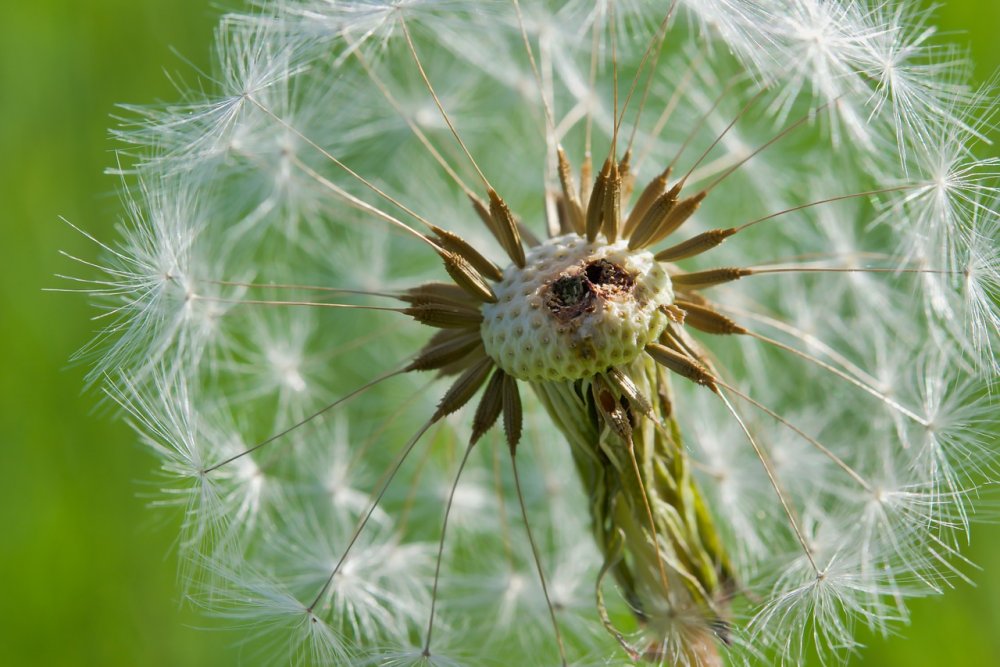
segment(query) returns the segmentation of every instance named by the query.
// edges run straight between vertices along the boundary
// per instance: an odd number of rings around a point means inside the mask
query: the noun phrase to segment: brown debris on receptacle
[[[604,259],[600,259],[581,265],[576,265],[563,272],[544,289],[545,304],[556,319],[564,323],[569,323],[586,313],[595,312],[601,300],[620,299],[631,294],[636,285],[633,276],[617,265]]]
[[[604,259],[600,259],[587,264],[585,268],[586,276],[590,282],[601,295],[608,297],[630,293],[633,289],[635,284],[633,276],[624,269],[615,264]]]

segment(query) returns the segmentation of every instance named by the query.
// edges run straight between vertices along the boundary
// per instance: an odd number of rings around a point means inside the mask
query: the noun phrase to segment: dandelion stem
[[[349,167],[324,148],[251,96],[249,96],[250,101],[265,113],[317,151],[325,158],[343,170],[377,195],[400,209],[427,226],[431,226],[431,223],[398,200],[381,189]],[[292,155],[291,160],[300,168],[323,184],[326,180],[321,177],[313,170],[302,162],[296,155]],[[350,201],[357,200],[338,187],[335,191]]]
[[[296,155],[291,158],[294,164],[319,183],[360,210],[368,212],[413,235],[430,245],[437,250],[442,249],[426,236],[389,214],[347,192],[320,174],[300,160]],[[416,214],[412,214],[420,221],[431,227],[431,224]]]
[[[746,334],[758,340],[793,354],[818,366],[877,398],[898,412],[925,427],[929,425],[929,422],[869,384],[852,377],[845,372],[811,355],[774,339],[748,330]]]
[[[754,95],[753,95],[727,125],[703,152],[699,158],[694,162],[687,172],[680,180],[681,188],[686,183],[695,170],[709,154],[728,133],[744,114],[755,104],[766,91],[766,88],[762,88]]]
[[[716,392],[747,437],[757,457],[761,461],[769,480],[790,523],[792,529],[804,553],[817,577],[821,576],[821,572],[818,567],[811,550],[805,538],[790,502],[780,484],[769,457],[759,445],[744,421],[727,398],[720,392]]]
[[[761,222],[768,220],[790,213],[816,206],[829,203],[857,198],[874,196],[888,193],[901,191],[920,187],[920,184],[908,184],[893,187],[843,195],[836,196],[800,205],[770,214],[735,227],[737,232],[742,231]]]
[[[703,190],[707,192],[712,190],[748,161],[780,140],[796,129],[807,121],[813,118],[821,111],[832,104],[836,99],[812,109],[797,120],[782,130],[776,135],[727,170],[708,186]]]
[[[492,186],[477,163],[456,129],[450,117],[445,110],[428,77],[417,53],[405,20],[400,16],[400,25],[408,47],[417,68],[444,121],[448,126],[452,134],[467,157],[487,189],[492,189]]]
[[[704,52],[700,52],[695,60],[689,63],[676,87],[650,132],[651,137],[659,137],[681,100],[695,72],[695,68],[699,66],[704,57]],[[640,170],[642,165],[654,146],[655,141],[647,141],[636,161],[636,171]]]
[[[403,373],[403,370],[396,370],[379,377],[365,384],[337,400],[329,404],[289,427],[273,435],[251,447],[214,465],[203,470],[203,474],[208,474],[240,458],[253,453],[323,415],[329,411],[383,381]]]
[[[833,462],[867,491],[871,491],[872,487],[867,481],[841,458],[820,442],[807,434],[773,410],[764,405],[743,392],[717,378],[715,382],[719,386],[724,388],[756,407],[781,423],[805,440]]]
[[[386,312],[394,312],[406,314],[405,309],[354,304],[348,304],[308,301],[292,301],[227,298],[191,295],[190,299],[214,303],[223,303],[239,305],[291,306],[298,306],[341,309],[366,310]]]
[[[666,12],[643,55],[632,82],[621,112],[616,121],[616,127],[622,123],[627,109],[638,83],[638,79],[651,55],[653,56],[649,74],[646,78],[646,84],[643,88],[643,93],[635,120],[632,124],[632,128],[627,146],[626,153],[631,151],[638,128],[640,124],[640,119],[649,94],[659,58],[662,45],[666,37],[669,22],[677,6],[677,0],[672,0]]]
[[[682,155],[713,112],[728,94],[733,86],[744,78],[739,75],[730,78],[726,85],[713,102],[710,108],[703,113],[696,123],[694,123],[667,168],[673,169]]]
[[[262,283],[219,280],[205,280],[199,281],[208,284],[243,287],[253,289],[265,289],[315,291],[323,292],[382,297],[397,299],[398,295],[382,292],[373,291],[300,284],[276,283]]]
[[[403,108],[387,86],[370,66],[359,50],[355,54],[366,73],[384,97],[403,120],[432,157],[467,196],[476,196],[471,188],[465,183],[454,169],[434,146],[424,132]]]

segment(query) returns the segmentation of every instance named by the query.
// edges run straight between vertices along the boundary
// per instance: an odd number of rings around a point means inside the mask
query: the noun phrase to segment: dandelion
[[[964,58],[935,37],[929,14],[902,3],[796,0],[679,2],[282,0],[224,17],[217,35],[217,69],[175,106],[127,108],[121,174],[129,194],[121,241],[99,245],[108,258],[85,290],[99,297],[107,327],[84,355],[162,462],[166,499],[183,504],[189,595],[211,612],[249,627],[248,638],[285,661],[338,665],[606,664],[628,660],[655,665],[801,664],[812,650],[834,660],[859,648],[856,625],[887,634],[907,619],[908,599],[943,591],[968,570],[959,549],[983,485],[996,480],[997,214],[997,162],[975,156],[996,104],[993,90],[970,90]]]

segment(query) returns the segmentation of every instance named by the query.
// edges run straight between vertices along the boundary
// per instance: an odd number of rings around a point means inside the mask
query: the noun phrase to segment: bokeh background
[[[115,178],[102,173],[113,164],[115,143],[107,135],[117,103],[177,99],[168,74],[193,75],[191,66],[209,67],[212,30],[220,10],[205,0],[20,0],[5,2],[0,17],[0,665],[133,667],[254,665],[256,658],[239,650],[240,631],[218,629],[180,600],[174,544],[178,517],[149,508],[153,459],[137,445],[132,432],[101,404],[98,391],[84,389],[83,368],[68,361],[97,328],[85,296],[42,292],[43,288],[68,286],[54,275],[82,271],[58,252],[94,259],[97,247],[59,220],[61,215],[102,239],[111,239],[119,210]],[[913,622],[892,639],[869,638],[869,649],[849,662],[856,666],[1000,665],[1000,526],[987,520],[974,527],[969,557],[985,569],[974,574],[976,588],[959,581],[946,596],[913,602]],[[1000,3],[990,0],[950,0],[938,10],[938,24],[956,43],[971,44],[978,82],[988,80],[1000,66]],[[996,144],[985,151],[1000,157]]]

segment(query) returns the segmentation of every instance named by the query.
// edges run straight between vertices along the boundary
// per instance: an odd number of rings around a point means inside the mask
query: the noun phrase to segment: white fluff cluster
[[[712,190],[681,236],[747,225],[711,254],[678,261],[689,272],[721,266],[753,267],[759,273],[710,290],[714,302],[751,334],[705,339],[726,382],[748,398],[732,401],[759,450],[716,394],[674,378],[674,413],[736,576],[727,663],[800,664],[811,650],[838,655],[856,648],[855,625],[889,633],[907,618],[907,598],[939,592],[967,570],[959,552],[981,487],[997,478],[997,412],[989,386],[996,380],[1000,292],[998,163],[974,153],[998,105],[994,90],[970,90],[963,55],[937,38],[928,14],[903,1],[861,0],[549,0],[518,3],[510,0],[261,0],[248,12],[224,16],[217,34],[216,70],[172,105],[130,107],[132,120],[119,130],[127,208],[120,239],[103,245],[102,275],[92,280],[108,326],[84,354],[162,463],[165,503],[183,507],[190,595],[214,613],[259,628],[274,662],[338,665],[558,665],[546,591],[571,665],[619,664],[626,654],[601,624],[593,597],[600,561],[588,524],[588,491],[576,480],[568,449],[531,393],[524,390],[525,434],[518,453],[521,489],[538,556],[528,541],[505,445],[492,431],[462,460],[471,425],[471,407],[423,430],[448,384],[433,375],[400,371],[427,340],[427,328],[401,316],[389,294],[446,277],[437,254],[412,231],[429,222],[458,234],[500,268],[509,263],[468,200],[490,182],[523,224],[523,238],[558,236],[550,193],[558,190],[557,144],[578,168],[590,152],[598,171],[620,116],[619,153],[628,145],[638,190],[668,165],[692,187]],[[628,608],[609,582],[604,588],[612,617],[628,619]],[[633,627],[678,642],[670,629]]]

